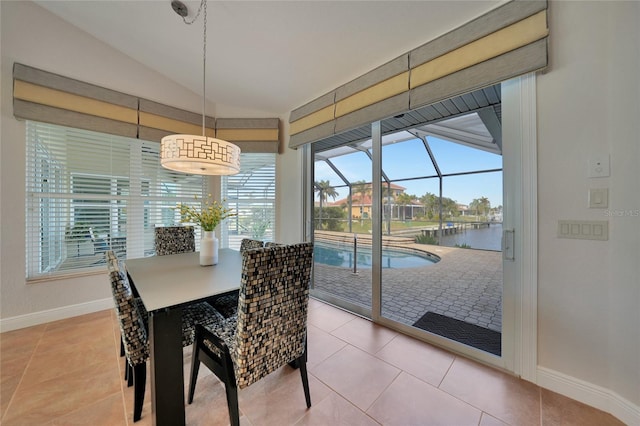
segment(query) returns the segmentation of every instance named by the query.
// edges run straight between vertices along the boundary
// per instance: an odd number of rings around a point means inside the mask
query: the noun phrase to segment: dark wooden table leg
[[[181,320],[181,309],[174,309],[151,313],[150,318],[149,330],[151,386],[153,425],[185,426],[184,384]]]

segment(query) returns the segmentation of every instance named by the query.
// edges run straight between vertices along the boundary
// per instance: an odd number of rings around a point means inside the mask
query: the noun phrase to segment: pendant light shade
[[[231,175],[240,172],[240,148],[232,143],[216,138],[183,134],[165,136],[161,141],[161,165],[165,168],[176,171],[190,174],[211,175]]]
[[[188,10],[184,4],[178,0],[173,0],[171,4],[175,12],[182,17],[185,23],[192,24],[203,10],[204,21],[203,28],[203,79],[202,118],[202,135],[177,134],[165,136],[161,140],[161,167],[175,171],[191,174],[206,175],[231,175],[240,172],[240,148],[232,143],[219,139],[205,136],[205,107],[206,85],[206,51],[207,5],[206,0],[201,1],[199,9],[193,21],[187,21]]]

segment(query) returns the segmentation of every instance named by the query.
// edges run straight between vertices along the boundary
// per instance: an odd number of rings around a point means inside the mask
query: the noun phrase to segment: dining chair
[[[257,248],[262,248],[264,244],[263,241],[253,239],[245,238],[241,240],[240,249],[241,253],[247,250]]]
[[[111,281],[111,286],[114,299],[116,303],[116,312],[120,315],[118,311],[119,302],[126,305],[132,305],[141,321],[145,334],[148,334],[148,313],[141,299],[136,295],[124,263],[120,261],[113,250],[108,250],[105,254]],[[191,346],[195,339],[195,324],[198,323],[213,326],[220,325],[225,318],[214,308],[205,302],[182,307],[182,347]],[[134,395],[136,394],[135,385],[136,376],[135,365],[126,356],[124,377],[129,387],[134,385]],[[121,328],[121,344],[120,355],[125,357],[127,352],[125,336]],[[124,275],[124,279],[120,279],[113,272]],[[123,294],[131,300],[122,300]],[[141,390],[142,396],[144,398],[144,389]]]
[[[237,313],[238,303],[238,290],[210,298],[207,301],[226,318],[233,316]],[[240,251],[242,253],[248,250],[263,247],[263,241],[253,239],[245,238],[241,240]]]
[[[307,351],[306,341],[310,275],[312,266],[313,242],[304,243],[243,251],[241,283],[237,316],[230,317],[215,327],[196,326],[196,339],[193,346],[188,402],[192,404],[201,361],[225,384],[230,421],[233,426],[239,425],[238,390],[247,387],[286,364],[296,365],[300,371],[307,408],[311,407],[311,402],[306,365]]]
[[[146,385],[146,362],[149,357],[148,335],[141,315],[136,305],[127,276],[118,260],[108,262],[108,268],[119,325],[127,363],[127,369],[134,386],[134,409],[133,418],[134,422],[140,421]]]
[[[155,227],[155,250],[157,256],[191,252],[195,252],[195,232],[193,226],[169,226],[165,227]]]

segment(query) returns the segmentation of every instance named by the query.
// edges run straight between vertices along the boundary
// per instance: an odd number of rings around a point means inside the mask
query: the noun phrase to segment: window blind
[[[203,194],[203,177],[169,171],[161,168],[159,158],[159,145],[153,142],[32,121],[27,121],[26,188],[26,279],[46,278],[50,276],[89,272],[104,265],[104,251],[114,249],[121,259],[154,255],[154,227],[178,224],[181,218],[174,207],[179,203],[198,205]]]
[[[273,241],[275,220],[275,168],[276,154],[260,153],[242,153],[241,158],[241,171],[235,175],[222,177],[222,198],[226,199],[226,204],[238,214],[226,220],[226,225],[222,230],[222,237],[229,248],[239,249],[241,240],[245,238],[259,239],[265,241]]]

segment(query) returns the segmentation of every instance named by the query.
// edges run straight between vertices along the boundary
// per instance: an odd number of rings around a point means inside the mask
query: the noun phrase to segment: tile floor
[[[306,410],[299,372],[285,367],[239,393],[242,425],[444,425],[448,426],[471,425],[622,425],[610,415],[523,381],[387,329],[316,300],[311,300],[309,315],[309,366],[312,409]],[[119,330],[112,309],[73,318],[0,334],[1,381],[0,398],[0,423],[5,426],[24,425],[132,425],[133,388],[127,388],[123,379],[123,359],[119,357]],[[228,425],[224,387],[203,366],[198,383],[194,403],[186,408],[188,425]],[[147,387],[143,417],[136,425],[151,425],[150,391]],[[191,348],[184,348],[185,371],[188,377]]]

